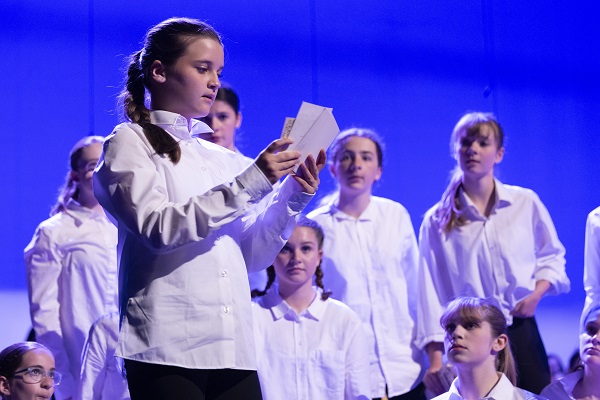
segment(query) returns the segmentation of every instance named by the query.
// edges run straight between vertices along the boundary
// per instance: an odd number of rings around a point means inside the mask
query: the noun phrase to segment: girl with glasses
[[[45,399],[50,399],[54,392],[54,388],[60,384],[62,376],[55,369],[55,361],[50,351],[44,346],[35,342],[20,342],[5,348],[0,354],[0,398],[4,400]]]

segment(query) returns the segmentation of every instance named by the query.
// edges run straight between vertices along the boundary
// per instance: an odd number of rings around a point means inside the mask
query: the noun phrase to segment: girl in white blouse
[[[472,297],[461,297],[450,302],[440,321],[441,326],[445,332],[445,346],[449,361],[454,365],[458,376],[452,383],[449,391],[435,398],[434,400],[477,400],[481,399],[504,400],[544,399],[541,397],[515,387],[516,377],[515,363],[511,352],[507,330],[506,320],[502,312],[489,301]]]
[[[565,273],[565,252],[547,210],[534,192],[520,187],[504,185],[494,177],[494,168],[504,157],[503,130],[491,114],[475,112],[464,115],[455,126],[451,139],[451,152],[457,162],[451,181],[440,201],[426,213],[421,227],[419,244],[421,257],[417,329],[417,345],[426,348],[430,359],[430,367],[424,379],[432,393],[440,393],[445,390],[436,374],[442,366],[443,339],[444,334],[437,323],[446,303],[457,296],[466,295],[487,298],[502,310],[509,324],[508,334],[511,339],[519,373],[519,386],[538,394],[550,382],[550,376],[546,353],[533,316],[540,300],[546,294],[557,294],[569,291],[570,283]]]
[[[208,114],[220,84],[220,76],[224,66],[224,54],[220,37],[209,25],[194,19],[172,18],[152,27],[147,33],[143,48],[131,57],[123,98],[125,115],[130,122],[118,125],[105,142],[104,151],[95,175],[94,189],[101,204],[118,223],[119,239],[121,326],[116,354],[124,359],[131,399],[261,399],[257,373],[247,272],[262,269],[271,263],[293,229],[295,216],[304,208],[318,187],[318,175],[326,160],[323,150],[316,161],[310,156],[300,165],[297,174],[290,174],[302,156],[296,151],[282,151],[292,140],[284,139],[274,141],[242,172],[235,166],[233,152],[197,137],[211,128],[197,119]],[[273,184],[286,174],[290,175],[281,185],[266,209],[259,215],[244,215],[272,189]]]
[[[301,219],[287,242],[269,269],[269,279],[267,287],[253,307],[254,325],[258,359],[258,370],[264,399],[368,399],[370,390],[368,372],[369,365],[368,346],[361,322],[354,312],[342,303],[329,298],[330,293],[323,291],[321,263],[322,258],[323,232],[320,226],[312,220]],[[277,285],[271,286],[276,279]]]
[[[383,151],[382,141],[375,132],[367,129],[353,128],[341,132],[330,147],[329,154],[330,171],[338,183],[339,189],[330,203],[310,213],[308,217],[318,222],[323,228],[325,235],[323,269],[328,278],[328,289],[332,290],[334,297],[346,304],[358,314],[367,332],[370,343],[370,377],[372,398],[382,398],[386,396],[392,400],[413,400],[424,399],[424,388],[421,382],[422,372],[422,353],[413,345],[418,285],[418,248],[411,220],[407,211],[400,203],[372,195],[373,186],[382,177]]]
[[[81,366],[81,355],[88,332],[93,323],[104,314],[118,310],[118,274],[116,248],[117,244],[117,229],[108,219],[94,195],[92,188],[92,175],[101,153],[104,138],[97,136],[89,136],[78,141],[71,151],[69,169],[66,179],[50,217],[39,225],[25,251],[26,274],[29,292],[30,314],[37,341],[45,345],[55,355],[57,368],[64,374],[61,386],[56,388],[55,397],[59,400],[75,397]]]
[[[595,305],[590,308],[588,313],[584,316],[580,339],[579,351],[582,365],[578,369],[546,387],[541,394],[551,400],[596,400],[600,399],[600,305]]]

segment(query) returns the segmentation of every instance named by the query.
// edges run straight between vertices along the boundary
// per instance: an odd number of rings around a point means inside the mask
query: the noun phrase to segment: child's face
[[[217,41],[210,38],[199,38],[192,41],[188,46],[185,52],[173,65],[168,67],[159,65],[155,68],[151,68],[153,81],[152,100],[152,107],[180,114],[187,119],[205,117],[209,112],[220,84],[219,78],[224,66],[224,53],[221,44]]]
[[[53,379],[46,375],[39,383],[30,383],[34,378],[30,376],[29,372],[21,372],[7,379],[7,382],[3,382],[2,390],[2,394],[14,400],[31,400],[50,399],[54,392],[54,384]],[[31,367],[36,367],[48,373],[55,368],[55,362],[53,357],[48,351],[41,349],[29,350],[24,356],[16,372]]]
[[[371,192],[374,182],[380,178],[382,170],[378,163],[377,151],[375,143],[370,139],[362,137],[350,137],[335,156],[331,171],[334,176],[339,183],[341,192],[360,194],[358,193]]]
[[[298,226],[294,230],[289,240],[277,256],[274,262],[274,266],[280,289],[292,288],[299,287],[303,285],[312,285],[312,278],[315,273],[317,266],[321,263],[322,251],[318,247],[318,242],[314,230],[308,227]]]
[[[466,176],[474,176],[479,177],[489,175],[493,175],[494,166],[501,161],[503,157],[504,149],[498,147],[496,135],[491,126],[487,124],[482,124],[478,135],[474,136],[466,136],[464,133],[459,139],[457,158],[461,169]]]
[[[236,115],[235,111],[230,104],[222,100],[216,100],[212,106],[209,113],[201,120],[212,128],[214,133],[206,133],[200,134],[201,138],[222,146],[232,151],[235,151],[235,134],[236,130],[241,124],[241,114]]]
[[[599,309],[589,314],[585,322],[585,331],[580,336],[580,356],[584,365],[591,364],[600,365],[600,309]]]
[[[458,365],[465,365],[467,364],[476,365],[495,360],[497,352],[504,348],[501,341],[494,337],[491,326],[487,321],[451,321],[445,328],[446,333],[445,342],[445,346],[448,360]]]
[[[80,191],[92,193],[92,178],[94,169],[101,155],[102,149],[102,143],[96,142],[84,147],[81,151],[81,156],[78,162],[78,166],[76,171],[72,171],[71,174],[72,179],[74,180]]]

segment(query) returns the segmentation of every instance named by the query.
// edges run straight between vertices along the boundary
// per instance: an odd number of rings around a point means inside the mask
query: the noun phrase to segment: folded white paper
[[[284,127],[285,136],[289,131],[289,137],[293,139],[294,143],[289,146],[288,150],[299,150],[304,161],[311,153],[316,160],[321,149],[326,150],[340,131],[338,126],[332,113],[332,108],[328,108],[305,102],[303,102],[294,121],[290,132],[289,129],[289,121],[285,120],[288,128]]]

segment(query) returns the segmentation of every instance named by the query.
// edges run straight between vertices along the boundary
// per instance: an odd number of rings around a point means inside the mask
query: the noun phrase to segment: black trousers
[[[537,324],[534,317],[529,318],[513,318],[513,324],[508,327],[508,335],[517,368],[517,386],[533,393],[539,394],[545,386],[549,385],[551,377],[546,351],[540,335]]]
[[[131,400],[145,400],[149,399],[166,400],[262,400],[262,394],[257,372],[246,370],[222,369],[213,370],[199,369],[189,369],[171,366],[152,364],[128,360],[124,360]]]

